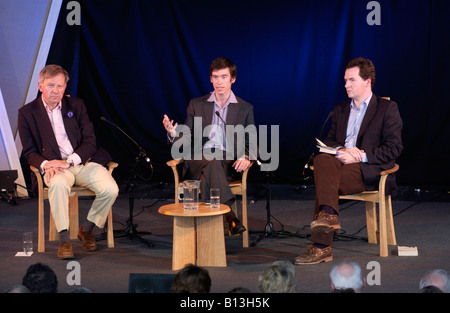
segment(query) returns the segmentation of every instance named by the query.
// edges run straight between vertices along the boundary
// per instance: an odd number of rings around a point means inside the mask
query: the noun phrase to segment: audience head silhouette
[[[292,293],[296,292],[295,268],[293,264],[287,261],[275,261],[271,266],[259,275],[258,280],[258,292],[263,293]]]
[[[175,293],[209,293],[211,286],[211,279],[207,270],[201,267],[191,264],[187,264],[184,268],[180,270],[176,276],[172,285],[172,291]]]
[[[55,274],[53,270],[48,266],[40,263],[35,264],[30,266],[27,271],[23,279],[22,284],[32,293],[57,293],[58,282]]]

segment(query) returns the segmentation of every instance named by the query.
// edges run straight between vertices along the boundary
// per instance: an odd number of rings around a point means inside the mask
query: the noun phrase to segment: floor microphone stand
[[[280,223],[282,227],[282,231],[274,231],[274,227],[271,219],[272,217],[270,204],[271,200],[270,177],[271,170],[267,170],[266,173],[266,184],[265,188],[266,204],[266,224],[264,230],[260,236],[251,242],[250,246],[254,247],[259,242],[263,239],[274,235],[281,236],[299,236],[299,235],[291,233],[284,231],[284,226]]]
[[[136,227],[138,226],[133,222],[134,200],[134,195],[132,191],[133,186],[132,185],[132,181],[134,178],[137,166],[141,158],[146,158],[145,152],[141,148],[139,154],[136,158],[134,166],[130,174],[126,188],[126,192],[130,191],[129,194],[129,215],[124,233],[115,235],[115,237],[127,237],[131,239],[131,240],[138,239],[149,247],[153,247],[153,244],[142,238],[140,235],[149,235],[153,233],[149,232],[138,232]],[[124,231],[119,231],[122,232]]]
[[[117,125],[102,116],[100,119],[110,124],[120,131],[124,135],[137,146],[139,150],[139,154],[135,159],[135,163],[129,176],[126,188],[127,193],[130,189],[129,196],[129,217],[126,224],[125,231],[121,230],[119,234],[113,236],[116,237],[129,237],[131,240],[138,239],[144,243],[149,247],[153,246],[151,243],[141,237],[140,235],[150,235],[152,232],[138,232],[136,228],[138,226],[133,222],[134,200],[134,195],[132,191],[132,182],[135,177],[136,173],[136,169],[139,162],[142,159],[148,163],[153,171],[153,167],[150,159],[147,155],[144,149],[132,138],[123,130]]]

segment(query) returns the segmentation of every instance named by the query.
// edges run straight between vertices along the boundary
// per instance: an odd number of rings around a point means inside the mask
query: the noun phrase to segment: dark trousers
[[[316,219],[322,205],[331,206],[339,215],[339,195],[351,194],[361,192],[366,190],[363,179],[362,173],[358,163],[345,165],[343,164],[332,155],[326,154],[320,154],[315,157],[313,162],[314,166],[314,175],[316,192],[313,219]],[[312,232],[310,240],[313,242],[327,245],[331,245],[333,240],[333,233],[328,234]]]
[[[232,168],[233,160],[226,160],[224,155],[223,160],[211,159],[213,160],[206,159],[204,155],[202,155],[202,160],[186,160],[186,173],[183,179],[194,179],[200,181],[200,198],[203,202],[209,200],[210,194],[210,188],[220,188],[220,202],[224,203],[234,198],[229,186],[229,182],[233,181],[233,173],[234,169]],[[236,216],[232,210],[224,215],[228,223],[232,221]]]

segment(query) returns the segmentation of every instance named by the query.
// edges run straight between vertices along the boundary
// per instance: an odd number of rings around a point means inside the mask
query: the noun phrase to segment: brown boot
[[[85,231],[80,227],[78,235],[78,239],[82,241],[83,245],[83,250],[93,252],[91,251],[96,251],[98,248],[97,244],[96,244],[94,236],[92,231]]]
[[[312,221],[310,225],[311,227],[311,231],[315,232],[326,233],[335,232],[341,229],[341,227],[337,215],[331,215],[322,211],[318,214],[317,219],[316,219]]]
[[[63,259],[64,260],[69,259],[73,259],[74,257],[72,246],[73,245],[69,242],[64,242],[58,246],[58,250],[57,255],[59,259]]]
[[[322,262],[328,262],[333,260],[333,258],[331,246],[327,247],[323,249],[320,249],[316,247],[311,244],[303,254],[295,258],[295,265],[305,265],[316,264]]]

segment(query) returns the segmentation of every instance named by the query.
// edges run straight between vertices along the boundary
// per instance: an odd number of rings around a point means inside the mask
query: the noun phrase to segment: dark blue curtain
[[[275,182],[296,184],[302,181],[302,169],[309,155],[315,151],[314,137],[319,136],[322,124],[335,104],[346,99],[343,78],[346,62],[361,55],[374,61],[377,72],[374,94],[388,96],[398,103],[404,122],[404,152],[399,160],[400,172],[397,177],[398,183],[406,185],[449,184],[448,148],[450,107],[449,76],[450,65],[449,32],[450,4],[445,0],[380,0],[381,25],[368,25],[366,18],[371,11],[366,0],[278,1],[255,0],[225,1],[191,0],[114,0],[79,0],[81,7],[81,25],[70,26],[66,22],[68,1],[64,1],[47,63],[58,63],[70,71],[71,79],[67,92],[85,100],[100,144],[110,151],[120,165],[116,174],[126,178],[138,153],[136,146],[115,128],[100,120],[101,115],[118,125],[146,150],[152,161],[154,171],[152,179],[158,181],[172,181],[172,173],[165,164],[171,157],[166,135],[161,122],[165,113],[179,123],[184,122],[188,100],[212,91],[208,70],[211,60],[224,55],[236,62],[238,73],[233,92],[253,104],[257,125],[280,125],[280,165],[274,173]],[[138,165],[138,172],[144,179],[152,174],[144,161]],[[265,179],[255,166],[249,180]]]

